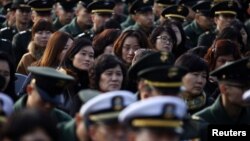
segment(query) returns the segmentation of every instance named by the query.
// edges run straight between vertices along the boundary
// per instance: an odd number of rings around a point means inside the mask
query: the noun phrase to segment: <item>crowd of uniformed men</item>
[[[250,0],[244,0],[1,0],[0,21],[0,140],[7,141],[162,141],[207,140],[208,125],[229,125],[250,124],[250,19]]]

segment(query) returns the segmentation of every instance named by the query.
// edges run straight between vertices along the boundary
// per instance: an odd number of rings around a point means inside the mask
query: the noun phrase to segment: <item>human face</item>
[[[184,76],[182,81],[184,86],[190,97],[200,95],[202,92],[207,80],[207,73],[204,71],[200,71],[202,72],[192,72],[188,73]]]
[[[31,11],[27,11],[19,9],[17,9],[16,12],[16,17],[15,15],[17,23],[25,24],[29,24],[31,20]]]
[[[99,87],[102,92],[106,92],[116,90],[122,89],[121,88],[123,80],[123,75],[121,67],[118,64],[116,67],[112,68],[106,70],[101,74],[99,83]]]
[[[214,23],[212,18],[210,17],[205,16],[201,14],[199,14],[196,16],[196,20],[197,22],[200,26],[201,27],[205,30],[207,30],[211,29],[212,25],[213,27],[213,23]]]
[[[151,87],[147,84],[143,81],[145,80],[140,80],[138,84],[138,90],[140,95],[140,99],[143,100],[151,97],[154,96],[152,92],[153,91],[152,88],[153,87]]]
[[[150,28],[153,26],[154,20],[154,16],[152,11],[148,11],[150,12],[141,13],[137,13],[135,17],[136,18],[136,22],[141,26],[143,27]]]
[[[233,20],[235,20],[235,16],[231,15],[230,15],[222,14],[224,15],[219,15],[216,17],[215,18],[215,22],[217,26],[217,28],[220,32],[221,31],[226,27],[229,27]]]
[[[242,85],[244,84],[241,84],[233,82],[227,82],[225,83],[226,87],[226,93],[224,93],[226,96],[227,101],[228,101],[232,104],[239,106],[244,106],[248,105],[243,99],[242,97],[244,93],[247,89],[249,89],[249,86],[248,88],[246,87]]]
[[[111,19],[112,15],[111,13],[93,13],[92,15],[93,27],[95,31],[101,27],[105,22]]]
[[[92,46],[87,46],[83,48],[77,53],[76,53],[73,59],[73,66],[81,70],[86,70],[87,72],[92,64],[93,64],[94,60],[94,51]]]
[[[138,132],[137,131],[135,136],[136,136],[134,141],[179,141],[179,136],[177,134],[169,133],[166,131],[165,132],[161,131],[150,130],[150,129],[143,128],[144,129],[140,129]]]
[[[122,49],[122,58],[126,63],[131,64],[135,54],[135,51],[139,49],[140,47],[141,49],[138,39],[135,37],[130,36],[132,37],[127,37],[124,41]]]
[[[31,131],[31,132],[24,135],[20,138],[20,141],[52,141],[52,140],[47,134],[45,131],[39,128],[36,129]]]
[[[7,87],[10,81],[10,69],[9,65],[6,61],[2,60],[0,60],[0,75],[4,77],[6,82],[5,83],[5,84],[1,91],[4,91]]]
[[[216,61],[215,69],[218,68],[223,65],[227,62],[230,62],[235,60],[233,56],[234,55],[222,55],[224,56],[219,56]]]
[[[74,11],[73,10],[71,11],[66,11],[61,8],[58,10],[58,16],[60,20],[60,22],[64,25],[70,23],[71,21],[74,17]]]
[[[39,31],[35,33],[34,38],[34,43],[39,46],[42,47],[46,47],[48,41],[50,36],[51,36],[51,31]]]
[[[64,46],[62,51],[59,56],[59,60],[62,60],[64,58],[65,54],[70,47],[72,46],[73,42],[73,40],[69,38],[65,46]]]
[[[84,25],[91,26],[92,24],[91,14],[87,11],[87,9],[83,7],[82,7],[77,14],[77,22],[82,26],[86,26]]]
[[[95,138],[96,140],[97,141],[125,141],[126,134],[125,130],[122,126],[118,124],[108,125],[100,123],[96,125],[93,125],[95,129],[94,128],[94,133],[90,136],[93,136],[90,138]]]
[[[162,32],[158,37],[157,35],[156,41],[156,45],[155,45],[157,50],[162,51],[164,51],[171,52],[173,47],[173,41],[170,36],[167,32]]]
[[[51,112],[54,107],[54,105],[53,104],[42,99],[37,90],[37,86],[35,85],[35,81],[33,80],[32,79],[31,84],[30,83],[27,87],[28,98],[27,101],[26,106],[32,108],[36,108],[48,113]]]

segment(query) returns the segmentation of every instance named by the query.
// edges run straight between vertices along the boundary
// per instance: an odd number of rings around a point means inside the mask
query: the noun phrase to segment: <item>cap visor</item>
[[[62,94],[58,94],[54,96],[50,96],[46,93],[48,92],[46,92],[40,88],[36,86],[38,92],[41,97],[44,101],[51,102],[52,104],[59,105],[63,103],[63,95]]]

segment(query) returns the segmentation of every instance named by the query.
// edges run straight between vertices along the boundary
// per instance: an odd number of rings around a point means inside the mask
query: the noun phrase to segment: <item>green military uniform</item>
[[[1,29],[0,30],[0,38],[4,39],[8,39],[8,40],[12,41],[13,37],[16,33],[18,33],[17,29],[14,27],[5,27]]]
[[[18,64],[18,63],[23,55],[23,54],[27,53],[28,50],[27,49],[28,45],[31,40],[31,30],[26,30],[28,31],[23,31],[18,33],[15,35],[14,36],[12,42],[13,49],[16,60],[16,64]]]
[[[61,24],[58,18],[56,18],[53,23],[53,26],[56,31],[63,27],[64,25]]]
[[[219,96],[213,104],[205,109],[195,114],[194,115],[199,117],[205,120],[211,124],[246,124],[250,124],[250,112],[248,108],[243,108],[241,112],[241,115],[237,118],[233,118],[235,119],[230,118],[222,105],[221,96]]]
[[[205,30],[204,30],[198,25],[196,21],[192,21],[190,24],[184,27],[184,32],[185,30],[186,35],[190,40],[190,45],[194,47],[197,45],[198,39],[201,34],[205,32]]]
[[[56,108],[54,108],[51,112],[52,117],[54,117],[57,121],[59,123],[65,122],[71,120],[72,118],[66,113]],[[28,96],[26,95],[25,95],[19,99],[14,105],[14,111],[17,111],[25,108],[26,106],[26,104]]]
[[[78,24],[77,25],[76,18],[75,18],[71,21],[72,22],[68,24],[61,28],[60,31],[66,32],[73,36],[74,37],[75,37],[84,32],[86,31],[82,31],[82,30]]]
[[[68,122],[60,123],[58,126],[61,138],[61,141],[78,141],[77,137],[76,136],[76,123],[74,119],[73,119]]]
[[[207,48],[208,49],[213,43],[213,42],[216,38],[217,32],[219,31],[215,30],[213,31],[208,31],[200,35],[197,42],[197,46],[203,46]]]
[[[11,58],[16,59],[12,56],[14,56],[13,49],[12,51],[12,46],[10,42],[11,41],[9,41],[5,39],[0,39],[0,51],[2,51],[8,54]]]
[[[121,26],[123,30],[124,29],[130,26],[135,24],[135,21],[133,20],[131,15],[130,14],[122,24],[121,22]]]
[[[140,30],[144,32],[147,36],[149,36],[154,28],[155,27],[152,27],[149,29],[142,28],[138,23],[133,24],[135,25],[130,26],[125,29],[124,30],[124,31],[129,30]]]

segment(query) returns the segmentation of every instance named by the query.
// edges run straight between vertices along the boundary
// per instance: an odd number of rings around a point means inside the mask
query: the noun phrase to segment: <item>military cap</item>
[[[7,14],[8,11],[12,11],[16,9],[16,7],[12,4],[14,3],[11,2],[7,3],[7,4],[3,6],[3,14]]]
[[[154,88],[156,88],[163,92],[167,94],[167,93],[174,94],[178,94],[181,90],[182,82],[182,78],[187,72],[187,70],[181,67],[177,66],[156,66],[140,71],[138,74],[139,77],[143,79],[145,83]]]
[[[61,104],[62,100],[62,95],[61,95],[65,89],[74,79],[74,78],[70,76],[60,72],[53,68],[47,67],[28,67],[28,70],[31,74],[34,81],[39,94],[43,100],[56,104]]]
[[[33,10],[38,12],[42,12],[51,11],[55,2],[54,0],[32,0],[28,2],[28,4],[31,8]]]
[[[95,1],[89,4],[88,4],[87,8],[89,12],[94,13],[112,13],[114,12],[113,7],[114,9],[115,3],[112,1],[106,1],[100,0],[102,1]]]
[[[73,11],[75,6],[76,6],[76,1],[70,1],[64,0],[60,0],[58,1],[63,9],[63,10],[68,11]]]
[[[173,65],[175,60],[174,55],[172,53],[164,52],[154,52],[154,53],[144,56],[140,59],[133,65],[128,69],[128,77],[130,78],[137,79],[137,77],[139,72],[148,68],[154,67],[161,66]]]
[[[122,110],[126,107],[137,100],[134,94],[128,91],[116,90],[118,91],[114,91],[103,93],[91,99],[81,107],[80,113],[89,124],[99,122],[108,123],[112,122],[116,122],[118,121],[117,118],[121,110]]]
[[[28,0],[13,0],[13,4],[12,7],[16,9],[20,9],[26,11],[30,11],[31,9],[29,5],[28,4]]]
[[[237,11],[239,10],[237,3],[232,0],[228,0],[230,1],[226,1],[220,2],[214,5],[211,9],[211,11],[214,15],[225,14],[237,15]]]
[[[5,117],[11,115],[11,114],[13,111],[13,101],[7,94],[1,93],[0,94],[0,117],[3,116]]]
[[[176,1],[174,0],[155,0],[155,4],[156,2],[158,6],[165,7],[169,6],[177,4],[176,3]]]
[[[181,98],[172,96],[157,96],[145,100],[134,103],[129,106],[122,111],[119,116],[119,121],[124,124],[132,127],[139,128],[153,128],[168,129],[169,131],[173,131],[174,133],[179,134],[183,133],[183,128],[182,130],[183,122],[183,121],[187,113],[187,108],[185,103]]]
[[[143,12],[152,11],[152,8],[153,2],[149,0],[137,0],[133,2],[129,10],[129,13],[132,14],[136,14],[138,12]]]
[[[212,16],[211,9],[212,3],[209,1],[203,1],[198,3],[192,7],[192,10],[197,13],[201,13],[205,16],[210,17]]]
[[[163,10],[161,14],[163,17],[168,18],[175,18],[179,19],[184,20],[189,13],[189,11],[187,7],[179,5],[174,5],[169,7],[168,7]]]
[[[210,75],[213,76],[217,77],[218,80],[223,80],[237,82],[241,84],[246,84],[244,83],[250,82],[250,58],[248,57],[241,59],[233,62],[227,63],[226,64],[211,72]]]
[[[85,103],[96,96],[100,94],[101,92],[96,90],[90,89],[85,89],[80,91],[79,90],[78,95],[79,97],[82,102]]]
[[[178,3],[178,5],[187,6],[187,7],[191,7],[197,3],[197,2],[201,0],[180,0]]]

